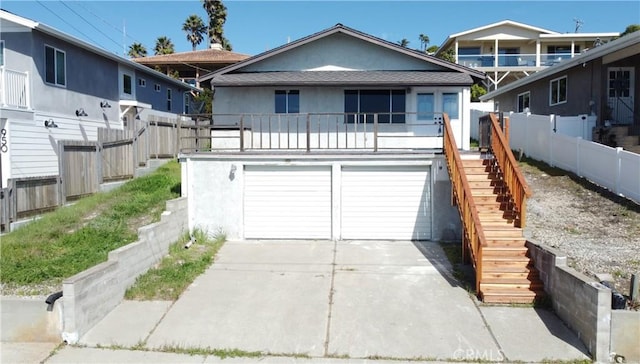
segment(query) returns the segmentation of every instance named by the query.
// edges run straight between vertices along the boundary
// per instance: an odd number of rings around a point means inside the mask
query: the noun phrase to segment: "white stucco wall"
[[[411,155],[399,156],[395,155],[353,156],[340,155],[328,156],[311,156],[285,155],[281,157],[248,155],[226,156],[181,156],[183,173],[182,188],[188,198],[189,212],[189,229],[199,228],[210,232],[223,231],[229,239],[244,239],[243,207],[244,203],[244,180],[243,171],[245,165],[266,165],[331,166],[332,172],[332,239],[340,239],[340,191],[342,166],[356,165],[361,166],[382,166],[423,165],[431,170],[431,181],[432,241],[460,239],[460,222],[456,207],[450,204],[451,189],[445,162],[442,156],[424,155]]]

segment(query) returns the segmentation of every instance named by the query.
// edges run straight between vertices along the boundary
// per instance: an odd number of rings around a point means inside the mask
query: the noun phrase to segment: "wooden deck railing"
[[[445,156],[452,186],[452,191],[462,219],[464,239],[463,246],[463,254],[466,259],[468,255],[467,249],[470,249],[472,262],[476,270],[476,290],[479,292],[482,275],[482,249],[486,246],[485,235],[480,220],[471,192],[471,188],[464,171],[460,154],[457,147],[448,115],[444,113],[444,148]]]
[[[504,181],[510,191],[518,216],[516,222],[516,226],[524,229],[526,221],[526,206],[527,198],[531,196],[531,191],[517,164],[516,160],[510,148],[508,141],[499,124],[497,117],[493,112],[488,115],[491,121],[491,149],[502,172]]]

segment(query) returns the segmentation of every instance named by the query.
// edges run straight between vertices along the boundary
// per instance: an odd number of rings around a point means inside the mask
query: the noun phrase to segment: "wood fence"
[[[9,231],[11,222],[23,217],[51,210],[65,203],[99,191],[100,183],[133,178],[137,167],[145,167],[149,158],[176,158],[182,147],[197,148],[198,127],[195,122],[149,116],[149,120],[136,120],[123,130],[98,129],[97,141],[91,142],[72,140],[58,140],[58,151],[59,175],[13,179],[8,179],[8,187],[0,190],[0,231]]]

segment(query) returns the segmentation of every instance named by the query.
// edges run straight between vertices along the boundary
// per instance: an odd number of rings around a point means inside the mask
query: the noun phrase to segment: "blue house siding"
[[[144,73],[138,70],[136,73],[136,96],[137,100],[144,103],[151,104],[153,109],[159,111],[175,113],[183,113],[184,99],[185,88],[179,88],[151,74]],[[167,90],[171,89],[171,107],[169,108],[167,96]],[[147,86],[141,86],[139,80],[144,79]],[[156,91],[156,85],[159,85],[159,91]]]

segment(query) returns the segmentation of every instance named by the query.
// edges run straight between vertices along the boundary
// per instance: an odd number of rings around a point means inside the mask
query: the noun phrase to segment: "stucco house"
[[[597,115],[597,129],[616,136],[609,140],[609,136],[594,135],[594,141],[599,141],[633,150],[638,150],[640,130],[640,100],[638,88],[640,84],[640,32],[634,32],[578,55],[571,59],[500,88],[481,97],[482,101],[493,100],[496,107],[505,112],[530,112],[534,114],[568,116],[585,114],[590,115]]]
[[[0,10],[0,125],[2,131],[1,176],[1,187],[7,187],[7,179],[60,175],[57,144],[62,140],[96,142],[98,128],[121,130],[132,125],[133,120],[150,115],[173,116],[184,112],[184,94],[196,90],[192,86],[102,49],[41,23]]]
[[[449,112],[458,142],[463,149],[469,149],[469,94],[472,83],[485,77],[483,73],[416,52],[339,24],[333,27],[258,55],[202,77],[200,81],[210,81],[214,92],[212,153],[183,153],[183,193],[189,196],[190,226],[224,230],[230,238],[411,239],[425,240],[454,239],[460,236],[460,224],[455,208],[450,205],[450,188],[442,154],[442,112]],[[218,137],[239,138],[230,150],[220,143]]]
[[[456,63],[470,67],[488,73],[484,83],[488,90],[494,90],[507,84],[574,57],[591,48],[619,36],[617,32],[597,33],[562,33],[508,20],[498,22],[449,35],[436,52],[436,56],[453,49]]]

